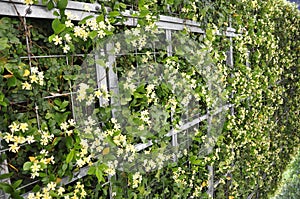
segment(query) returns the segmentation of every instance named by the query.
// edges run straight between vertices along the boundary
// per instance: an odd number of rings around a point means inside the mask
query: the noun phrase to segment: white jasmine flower
[[[63,44],[62,43],[62,38],[57,35],[53,38],[53,40],[55,45]]]

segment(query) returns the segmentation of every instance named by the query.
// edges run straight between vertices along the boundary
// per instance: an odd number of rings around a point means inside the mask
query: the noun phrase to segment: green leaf
[[[52,190],[50,192],[50,196],[54,198],[59,198],[59,195]]]
[[[119,6],[124,9],[126,9],[126,4],[122,3],[119,3]]]
[[[26,170],[30,170],[31,165],[32,167],[32,162],[25,162],[23,166],[23,170],[28,171]]]
[[[82,19],[78,24],[85,24],[87,20],[92,18],[95,16],[91,15],[89,16],[88,16]]]
[[[18,199],[22,199],[24,198],[20,196],[20,190],[14,190],[13,194],[12,192],[11,194],[11,198]]]
[[[61,122],[67,120],[64,118],[68,117],[62,113],[58,113],[58,112],[54,114],[54,120],[58,123],[60,124]],[[54,109],[57,111],[62,112],[64,111],[57,109],[59,108],[54,106]]]
[[[68,154],[66,159],[66,163],[70,163],[73,159],[75,155],[75,150],[71,150],[69,154]]]
[[[110,17],[115,17],[120,16],[120,12],[118,11],[113,11],[109,12],[109,14]]]
[[[68,167],[68,164],[63,164],[62,169],[64,171],[66,171]]]
[[[9,102],[7,102],[7,101],[5,98],[1,100],[0,98],[0,105],[4,107],[8,107],[7,106]],[[0,96],[1,98],[1,94]]]
[[[147,97],[143,94],[141,94],[137,92],[133,92],[135,93],[133,94],[135,98],[142,98]]]
[[[55,10],[53,13],[53,15],[59,17],[60,16],[59,12]]]
[[[96,171],[96,167],[92,166],[91,167],[90,166],[87,174],[90,175],[94,175]]]
[[[190,159],[191,164],[194,165],[201,165],[202,162],[199,158],[198,160],[196,156],[191,156]]]
[[[68,4],[68,0],[59,0],[57,4],[57,8],[61,10],[65,9],[66,8]]]
[[[52,143],[53,146],[56,146],[62,138],[61,137],[58,137],[54,138],[54,141]]]
[[[60,106],[61,109],[65,108],[69,105],[69,101],[63,101]]]
[[[10,173],[8,173],[0,175],[0,180],[4,179],[9,178],[12,176],[13,176],[14,173],[12,172]]]
[[[211,41],[213,37],[213,30],[210,28],[209,27],[206,31],[206,35],[207,39]]]
[[[50,36],[49,36],[48,40],[50,43],[54,40],[52,39],[57,35],[54,34]]]
[[[102,173],[101,168],[97,167],[96,168],[95,174],[98,180],[98,183],[102,182],[103,180],[104,182],[103,171]]]
[[[102,14],[98,16],[97,15],[96,20],[98,23],[105,20],[105,18],[103,14]]]
[[[73,147],[73,145],[74,141],[72,137],[68,136],[67,138],[66,136],[66,145],[68,149],[69,147],[69,149]]]
[[[138,0],[138,6],[140,9],[143,8],[144,4],[145,6],[145,1],[144,0],[140,0],[139,2]]]
[[[33,189],[32,188],[32,192],[38,192],[40,190],[40,186],[39,185],[35,185]]]
[[[47,119],[47,120],[51,118],[53,118],[53,114],[49,113],[46,113],[45,119]]]
[[[52,24],[52,28],[55,34],[59,34],[60,33],[66,28],[65,24],[62,24],[59,19],[54,19],[56,20],[53,20]]]
[[[8,78],[7,84],[9,87],[13,87],[17,85],[17,80],[15,76],[14,76],[10,78]]]
[[[136,89],[136,92],[143,93],[145,93],[145,86],[146,85],[142,84]]]
[[[13,187],[10,185],[9,184],[0,182],[0,189],[4,190],[5,193],[9,193],[12,194],[14,191]]]
[[[8,43],[8,38],[0,38],[0,50],[3,50],[10,47],[9,46],[7,43]]]
[[[54,100],[54,102],[57,106],[61,106],[61,100],[58,98]]]
[[[13,183],[12,187],[15,189],[19,187],[21,184],[23,180],[17,180],[17,181]]]
[[[161,170],[159,169],[156,174],[155,177],[158,181],[159,182],[161,178],[160,176],[161,172]]]
[[[52,0],[50,0],[47,5],[47,9],[50,10],[52,10],[54,8],[54,4]]]
[[[65,112],[66,110],[64,107],[62,110],[62,108],[55,106],[54,105],[54,109],[59,112]]]
[[[89,37],[92,39],[95,39],[96,38],[98,33],[96,32],[98,31],[92,31],[89,33]]]
[[[143,11],[142,9],[139,16],[141,17],[144,17],[150,13],[150,11],[145,9]]]

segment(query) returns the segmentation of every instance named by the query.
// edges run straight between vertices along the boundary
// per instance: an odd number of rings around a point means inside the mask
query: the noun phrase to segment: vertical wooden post
[[[208,173],[209,177],[208,182],[208,188],[207,192],[210,198],[214,198],[214,169],[213,165],[208,165],[207,170],[208,168]],[[208,118],[207,116],[208,127],[207,132],[207,136],[209,137],[211,133],[211,127],[212,117],[209,110],[207,110]],[[208,154],[210,154],[212,151],[212,146],[209,146],[207,153]],[[211,89],[211,85],[212,84],[208,83],[210,88],[208,89]],[[210,142],[209,140],[208,138],[208,142]]]
[[[113,43],[109,43],[106,47],[108,58],[108,68],[109,66],[108,73],[108,78],[107,83],[108,81],[108,90],[114,94],[112,95],[116,95],[119,93],[118,84],[118,79],[117,74],[118,73],[114,72],[114,68],[116,60],[116,56],[114,50],[114,45]],[[114,98],[111,98],[110,103],[112,105],[117,105],[121,102],[115,100]],[[117,110],[112,109],[112,114],[113,118],[115,115],[115,111]]]
[[[106,73],[102,73],[106,71],[105,67],[104,70],[105,71],[101,71],[102,75],[99,76],[103,78],[104,78],[103,74],[107,75],[105,80],[99,79],[102,83],[102,81],[106,81],[107,82],[106,85],[108,91],[112,92],[115,97],[119,92],[118,85],[118,79],[117,74],[118,73],[114,72],[114,68],[116,60],[116,56],[114,50],[114,44],[112,43],[108,43],[106,46],[106,56],[108,56],[108,74]],[[108,177],[109,185],[109,198],[112,199],[113,199],[113,185],[111,181],[111,178],[114,176],[110,176]],[[110,105],[114,106],[120,103],[121,102],[116,101],[112,96],[110,100]],[[115,116],[116,109],[112,109],[112,117],[116,117]],[[98,79],[98,74],[97,77]]]
[[[232,36],[229,36],[230,46],[227,59],[227,64],[232,71],[234,68],[233,50],[233,40]],[[227,29],[228,32],[235,32],[235,31],[231,26],[231,16],[229,19],[229,27]],[[230,110],[230,114],[233,116],[235,114],[234,110],[234,106],[231,106]],[[234,95],[234,92],[231,92],[230,97],[230,99],[233,99]],[[226,190],[226,198],[229,198],[229,192],[230,191]],[[227,175],[232,179],[232,173],[229,172]],[[231,179],[229,183],[228,181],[228,186],[225,188],[228,188],[231,183]],[[234,153],[234,149],[232,147],[231,149],[232,153]],[[231,78],[233,78],[233,72],[231,72]],[[234,166],[232,162],[232,167]]]
[[[99,90],[102,87],[106,88],[108,91],[108,87],[107,82],[108,82],[106,70],[105,66],[101,66],[101,65],[97,63],[97,60],[101,58],[100,57],[105,55],[104,53],[104,49],[99,49],[101,50],[97,50],[95,55],[95,59],[96,65],[95,63],[96,71],[97,86]],[[104,103],[103,99],[101,97],[99,100],[99,104],[101,107]]]
[[[166,29],[166,34],[167,50],[167,55],[168,57],[172,56],[173,51],[172,42],[172,31],[168,29]],[[172,133],[172,145],[174,148],[178,146],[178,139],[177,134],[173,134],[173,126],[171,131]],[[176,154],[174,154],[173,157],[173,161],[176,162],[178,158]],[[173,115],[171,112],[171,123],[173,120]]]

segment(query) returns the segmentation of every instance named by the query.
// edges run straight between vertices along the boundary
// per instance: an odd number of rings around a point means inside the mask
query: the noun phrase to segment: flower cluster
[[[56,45],[62,47],[64,53],[68,53],[71,51],[69,50],[74,50],[74,47],[73,40],[80,39],[84,42],[85,42],[89,39],[94,39],[97,37],[101,39],[107,35],[109,35],[114,31],[114,27],[111,24],[108,18],[106,18],[103,20],[99,20],[99,18],[92,18],[81,22],[80,25],[76,25],[71,21],[78,18],[78,16],[76,16],[69,12],[66,12],[67,20],[62,24],[66,27],[65,31],[59,34],[53,35],[50,40],[51,41]]]
[[[184,187],[188,184],[187,183],[186,179],[181,177],[183,175],[184,177],[185,171],[185,170],[180,167],[179,167],[174,171],[173,172],[173,177],[171,177],[175,180],[173,181],[178,185],[176,186]]]
[[[149,115],[149,111],[148,110],[145,110],[141,111],[141,117],[140,117],[143,122],[145,122],[149,127],[151,123],[151,121]]]
[[[170,97],[167,104],[166,103],[166,107],[170,107],[172,112],[175,112],[175,109],[179,106],[186,107],[191,104],[191,102],[199,101],[199,93],[195,92],[195,88],[198,87],[197,81],[193,76],[197,75],[196,74],[196,68],[192,67],[186,72],[183,71],[179,72],[179,69],[180,65],[178,61],[174,61],[177,59],[174,57],[170,57],[165,60],[166,61],[164,71],[165,78],[172,87],[172,91],[176,94],[176,99],[174,95],[174,97]],[[200,59],[199,62],[201,61]]]
[[[148,84],[146,88],[147,94],[146,92],[147,99],[148,97],[148,102],[149,104],[153,102],[155,105],[158,101],[158,98],[156,96],[155,89],[155,85],[153,84]]]
[[[25,163],[27,169],[31,171],[31,178],[34,179],[34,178],[39,176],[39,172],[40,172],[45,169],[46,169],[48,164],[55,164],[54,156],[53,155],[49,156],[49,152],[44,149],[42,150],[41,150],[40,154],[34,157],[33,156],[29,157],[30,161],[30,162]]]
[[[37,67],[31,67],[30,72],[30,74],[28,70],[25,70],[25,72],[23,76],[25,76],[25,77],[29,75],[29,80],[30,78],[29,82],[27,81],[23,82],[22,85],[22,89],[27,90],[31,90],[32,88],[32,84],[34,83],[39,85],[42,86],[44,85],[44,73],[43,71],[39,71]]]
[[[137,172],[133,174],[132,177],[132,188],[137,188],[141,182],[142,180],[142,175],[138,172]]]
[[[23,0],[24,4],[28,5],[32,5],[38,2],[36,1],[38,0]]]
[[[114,161],[108,161],[107,163],[107,167],[108,168],[104,169],[104,172],[110,176],[114,176],[116,174],[116,170],[118,165],[118,161],[116,160]]]
[[[71,192],[67,193],[65,188],[61,186],[58,186],[58,184],[54,182],[51,182],[47,184],[47,186],[42,189],[42,190],[35,193],[29,193],[27,197],[27,199],[48,199],[57,198],[53,196],[55,196],[65,199],[83,199],[87,197],[87,193],[84,188],[84,186],[81,182],[77,182],[75,186],[75,189]]]
[[[140,26],[137,26],[137,27],[130,30],[126,30],[125,33],[126,39],[129,40],[132,47],[137,48],[140,50],[142,50],[145,46],[147,43],[147,35],[145,34],[141,34],[141,30]]]
[[[25,136],[29,129],[28,127],[29,127],[28,123],[21,123],[17,121],[15,121],[10,124],[9,127],[10,132],[2,133],[2,135],[4,139],[9,145],[9,151],[14,152],[12,153],[17,153],[22,145],[26,143],[30,144],[34,142],[35,142],[34,136],[33,135],[29,135]]]
[[[112,129],[108,129],[104,131],[98,127],[96,125],[96,121],[89,117],[87,121],[85,121],[84,133],[83,137],[86,136],[89,143],[90,141],[92,145],[89,147],[93,154],[95,155],[100,152],[101,152],[101,150],[103,155],[107,155],[108,153],[113,154],[121,160],[125,160],[126,159],[130,162],[134,161],[134,156],[136,152],[135,147],[130,143],[128,143],[126,135],[121,134],[121,127],[120,125],[115,118],[110,119],[112,124],[113,124],[113,128]],[[108,140],[106,139],[110,139],[110,137],[115,145],[116,146],[109,144]],[[111,165],[113,165],[117,166],[118,162],[113,161],[115,162]],[[94,136],[90,137],[90,133],[92,131]],[[109,169],[116,168],[114,167],[109,167]],[[108,171],[110,171],[109,173],[115,172],[111,170]]]
[[[97,90],[94,92],[94,96],[98,98],[100,101],[102,105],[103,106],[107,106],[109,101],[109,99],[111,96],[107,89],[108,88],[103,85],[101,85],[101,87]],[[88,105],[92,102],[88,101],[87,104]],[[90,98],[92,98],[91,96]]]
[[[40,141],[41,145],[45,146],[49,144],[47,143],[50,143],[54,138],[54,134],[53,134],[46,130],[38,130],[39,133],[41,137]]]
[[[150,172],[152,170],[158,169],[162,169],[165,163],[172,159],[174,156],[174,154],[164,154],[163,151],[156,156],[150,154],[150,151],[145,151],[145,157],[143,161],[142,159],[142,165],[145,172]],[[155,157],[155,162],[154,160],[153,156],[154,157]],[[153,154],[153,151],[152,152]]]
[[[136,87],[134,78],[133,78],[136,74],[136,72],[134,71],[129,71],[126,76],[125,82],[123,83],[123,87],[125,90],[130,92],[131,95],[134,91],[135,91]]]
[[[76,154],[78,158],[76,161],[76,165],[81,168],[82,167],[87,164],[90,166],[92,165],[92,160],[91,162],[92,156],[92,155],[88,153],[88,150],[89,146],[87,141],[85,140],[81,140],[80,146],[81,145],[80,149],[80,153],[78,154]]]
[[[79,83],[79,88],[77,92],[77,96],[76,100],[80,103],[86,102],[85,103],[85,105],[88,106],[92,105],[95,101],[95,97],[101,101],[101,105],[103,106],[107,106],[109,102],[110,94],[105,86],[103,85],[98,89],[95,91],[87,84],[83,83]]]
[[[74,130],[73,130],[76,124],[74,120],[75,119],[71,119],[66,122],[62,122],[60,125],[61,130],[63,131],[66,136],[71,136],[74,132]]]

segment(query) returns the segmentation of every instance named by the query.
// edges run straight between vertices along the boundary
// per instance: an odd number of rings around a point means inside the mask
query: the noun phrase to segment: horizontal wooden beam
[[[22,0],[11,0],[13,1],[5,0],[0,1],[0,15],[7,16],[18,16],[17,9],[21,17],[35,18],[42,19],[53,19],[57,17],[53,15],[53,10],[49,11],[45,6],[40,3],[33,5],[29,6],[24,4]],[[157,26],[161,29],[172,30],[182,30],[187,27],[191,32],[205,34],[204,30],[200,28],[200,24],[194,21],[168,16],[160,15],[157,23],[156,21]],[[101,5],[97,3],[92,4],[79,2],[69,1],[66,11],[72,13],[73,19],[75,21],[79,21],[84,18],[91,15],[98,15]],[[124,22],[125,25],[130,26],[137,26],[137,19],[131,16],[132,11],[126,10],[125,12],[121,12],[123,16],[127,17],[127,21]],[[227,30],[224,34],[229,37],[234,37],[238,35],[235,32],[236,30],[232,28],[227,28]],[[105,9],[109,12],[110,7]],[[216,34],[221,35],[221,32]]]

